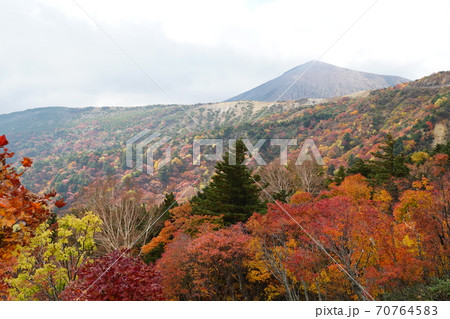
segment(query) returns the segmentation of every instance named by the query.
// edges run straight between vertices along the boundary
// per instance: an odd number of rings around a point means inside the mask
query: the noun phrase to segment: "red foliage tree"
[[[216,231],[208,231],[193,239],[185,233],[179,232],[174,239],[168,246],[162,257],[157,264],[161,272],[165,294],[171,299],[182,300],[244,300],[250,297],[245,289],[247,272],[243,262],[249,257],[248,243],[251,237],[243,232],[242,225],[238,224]]]
[[[370,298],[367,293],[375,294],[377,289],[367,276],[367,270],[371,266],[377,264],[379,249],[378,244],[387,241],[385,229],[389,229],[391,219],[377,209],[379,205],[370,199],[371,189],[363,176],[355,175],[346,178],[340,186],[334,188],[323,198],[318,197],[301,205],[271,205],[267,214],[262,216],[254,215],[247,224],[253,235],[258,238],[263,252],[263,257],[284,288],[287,299],[297,300],[302,298],[335,299],[365,299]],[[295,293],[303,290],[304,297]]]
[[[163,290],[166,297],[171,300],[193,300],[193,285],[189,267],[188,268],[189,258],[187,248],[192,240],[190,236],[182,232],[178,232],[173,240],[167,246],[161,258],[156,263],[158,271],[160,269],[162,280]]]
[[[148,243],[141,248],[141,252],[145,254],[151,253],[156,248],[160,245],[164,247],[170,243],[178,232],[183,232],[192,237],[196,237],[199,234],[220,228],[222,225],[221,216],[195,215],[192,214],[192,209],[191,204],[188,202],[180,206],[174,208],[170,210],[171,218],[165,222],[164,226],[158,235],[155,237]]]
[[[9,144],[4,134],[0,138],[0,298],[5,298],[4,294],[7,287],[4,283],[4,279],[8,277],[15,259],[13,255],[13,252],[17,246],[26,244],[36,228],[39,225],[49,217],[50,213],[49,207],[51,198],[57,194],[47,194],[43,196],[39,196],[31,192],[21,184],[20,178],[25,171],[32,165],[32,160],[26,157],[21,162],[24,169],[20,173],[11,165],[6,162],[15,155],[9,151],[5,146]],[[60,205],[64,204],[61,200]]]
[[[143,261],[138,258],[129,256],[120,251],[115,251],[103,257],[99,258],[92,263],[84,266],[79,273],[78,279],[69,285],[61,294],[61,299],[66,300],[116,301],[141,301],[164,300],[160,280],[160,276],[153,266],[146,265]]]

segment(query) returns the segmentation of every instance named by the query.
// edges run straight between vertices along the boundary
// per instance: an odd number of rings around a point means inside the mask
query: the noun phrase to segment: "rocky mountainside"
[[[298,66],[286,72],[280,76],[244,93],[238,95],[226,101],[252,100],[259,101],[277,101],[296,100],[304,98],[328,98],[347,95],[356,92],[383,88],[410,81],[404,78],[396,76],[381,75],[356,71],[336,66],[318,61],[312,61]]]

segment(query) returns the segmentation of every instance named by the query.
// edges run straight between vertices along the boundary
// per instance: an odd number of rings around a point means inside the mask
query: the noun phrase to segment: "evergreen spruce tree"
[[[278,192],[274,194],[273,195],[272,197],[275,202],[277,200],[283,203],[287,203],[288,202],[288,198],[294,194],[294,192],[293,190],[287,191],[284,189],[283,189]]]
[[[360,174],[366,177],[370,177],[371,176],[373,172],[371,171],[373,170],[371,165],[365,161],[359,158],[356,158],[353,162],[353,164],[349,167],[348,172],[348,174],[352,175],[356,174]]]
[[[166,194],[164,200],[160,209],[162,213],[180,205],[178,203],[176,200],[175,196],[173,192],[169,192],[171,193]]]
[[[226,151],[222,161],[218,162],[215,167],[215,173],[212,177],[212,181],[197,196],[192,199],[192,210],[194,214],[209,215],[223,215],[223,220],[225,225],[229,225],[238,222],[244,222],[251,216],[253,212],[262,212],[266,206],[260,199],[260,187],[254,182],[260,179],[258,175],[253,175],[250,169],[242,163],[246,160],[246,153],[247,149],[243,141],[240,139],[236,141],[234,154],[236,159],[236,164],[230,163],[230,154]]]
[[[152,232],[149,237],[145,242],[149,242],[152,238],[157,236],[164,227],[165,221],[171,218],[170,210],[180,205],[177,202],[174,194],[175,193],[171,192],[166,194],[163,202],[158,206],[153,208],[157,210],[157,217],[161,216],[158,221],[153,224],[152,228]],[[161,257],[164,252],[164,245],[165,244],[161,243],[150,252],[143,255],[143,260],[147,263],[155,263]]]
[[[394,152],[396,141],[391,134],[387,134],[385,138],[384,143],[380,148],[382,150],[371,154],[377,159],[372,162],[372,177],[379,183],[384,183],[393,178],[399,178],[408,176],[409,170],[405,164],[405,157],[401,154],[396,156]]]
[[[396,141],[389,132],[385,138],[383,145],[379,148],[382,150],[371,154],[377,159],[369,162],[371,170],[370,176],[369,176],[374,184],[382,184],[390,194],[395,201],[397,201],[399,197],[399,190],[397,184],[395,183],[395,179],[409,176],[409,170],[405,163],[406,158],[403,154],[395,155],[395,145],[397,141]]]
[[[349,175],[346,172],[345,168],[341,165],[334,176],[333,181],[334,183],[335,181],[336,185],[340,185],[345,178],[345,177]]]
[[[445,144],[437,144],[429,154],[433,156],[439,153],[446,154],[450,156],[450,141],[449,141]],[[449,159],[450,161],[450,158]]]
[[[174,208],[180,205],[178,203],[176,200],[175,196],[173,192],[171,192],[166,194],[163,202],[159,205],[158,210],[158,215],[164,214],[163,215],[160,219],[163,222],[171,218],[170,211],[170,209]],[[164,223],[163,224],[159,225],[162,229]]]

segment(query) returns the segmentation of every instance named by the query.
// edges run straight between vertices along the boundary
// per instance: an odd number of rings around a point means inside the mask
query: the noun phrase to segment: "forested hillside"
[[[199,176],[204,176],[202,183],[207,182],[212,172],[212,163],[205,162],[205,166],[197,167],[192,164],[192,142],[194,137],[213,138],[223,138],[248,137],[254,145],[260,138],[296,138],[300,146],[306,138],[312,137],[319,148],[330,174],[341,165],[352,164],[356,157],[368,159],[377,148],[385,133],[389,132],[400,141],[396,146],[396,152],[411,153],[415,151],[432,148],[434,142],[445,143],[448,130],[450,88],[445,86],[421,86],[420,83],[435,78],[449,78],[446,72],[404,85],[367,92],[359,96],[333,99],[314,105],[307,105],[308,101],[270,103],[260,102],[233,102],[187,106],[154,106],[130,108],[88,108],[82,109],[46,108],[0,116],[1,133],[7,135],[11,143],[10,148],[19,156],[28,156],[34,159],[35,165],[23,178],[25,184],[33,191],[56,190],[71,204],[80,190],[98,178],[108,176],[129,180],[141,188],[149,197],[161,200],[164,193],[170,191],[180,194]],[[141,173],[125,166],[125,144],[128,139],[143,129],[159,132],[171,138],[172,162],[153,176]],[[280,152],[266,142],[261,149],[267,160],[273,160]],[[292,156],[297,155],[299,149],[292,148]]]
[[[0,116],[0,296],[10,300],[412,300],[447,300],[450,292],[449,269],[450,243],[450,145],[448,141],[448,123],[450,112],[450,72],[441,72],[413,82],[313,104],[309,100],[276,103],[238,102],[184,106],[155,106],[128,108],[90,108],[82,109],[46,108]],[[154,176],[126,166],[126,141],[144,128],[170,137],[171,159],[169,164],[158,167],[163,151],[156,158]],[[227,149],[220,162],[204,161],[198,166],[193,164],[192,141],[199,138],[235,140],[234,147]],[[245,137],[255,145],[259,139],[296,139],[299,146],[290,148],[287,164],[280,164],[280,148],[271,147],[266,140],[259,151],[269,165],[258,166],[251,160]],[[309,138],[315,142],[325,162],[324,167],[314,161],[296,162],[302,143]],[[237,166],[231,162],[230,157],[237,158]],[[242,165],[243,160],[250,160],[250,165]]]

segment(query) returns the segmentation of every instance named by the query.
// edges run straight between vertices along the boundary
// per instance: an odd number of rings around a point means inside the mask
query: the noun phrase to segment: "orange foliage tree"
[[[166,294],[170,299],[183,300],[251,300],[252,296],[247,288],[247,270],[245,263],[250,253],[247,247],[250,240],[250,235],[245,233],[243,224],[237,224],[232,226],[215,231],[208,231],[194,238],[189,237],[186,233],[178,233],[172,243],[168,245],[167,249],[157,264],[162,276],[162,283]]]
[[[360,175],[346,177],[340,186],[333,186],[331,191],[323,193],[314,199],[310,198],[298,201],[293,197],[293,205],[271,205],[267,215],[255,215],[248,223],[248,227],[258,242],[254,265],[258,265],[257,260],[261,259],[264,263],[259,263],[259,273],[264,274],[269,271],[279,283],[271,289],[273,298],[273,292],[283,294],[288,300],[315,299],[347,300],[352,299],[369,299],[380,292],[368,274],[371,267],[377,264],[380,249],[379,244],[386,241],[385,229],[389,229],[392,219],[378,209],[379,203],[370,199],[372,190],[365,178]]]
[[[50,199],[56,195],[54,193],[41,196],[34,194],[21,184],[20,178],[25,171],[32,165],[32,160],[26,157],[21,162],[23,168],[20,172],[7,161],[15,155],[4,146],[8,145],[8,141],[4,134],[0,138],[0,292],[1,298],[5,298],[5,290],[7,287],[4,281],[10,274],[14,261],[14,251],[17,246],[26,244],[36,228],[49,217],[50,213],[49,209]],[[58,201],[54,204],[60,207],[64,205],[63,201]]]
[[[194,237],[200,233],[215,229],[221,228],[223,223],[221,217],[222,216],[196,215],[192,215],[192,208],[190,203],[186,201],[183,205],[170,209],[170,219],[165,221],[164,226],[157,236],[156,236],[148,243],[141,248],[141,252],[146,255],[154,255],[159,256],[167,245],[173,240],[178,232],[182,232]],[[152,262],[154,258],[150,258]]]

